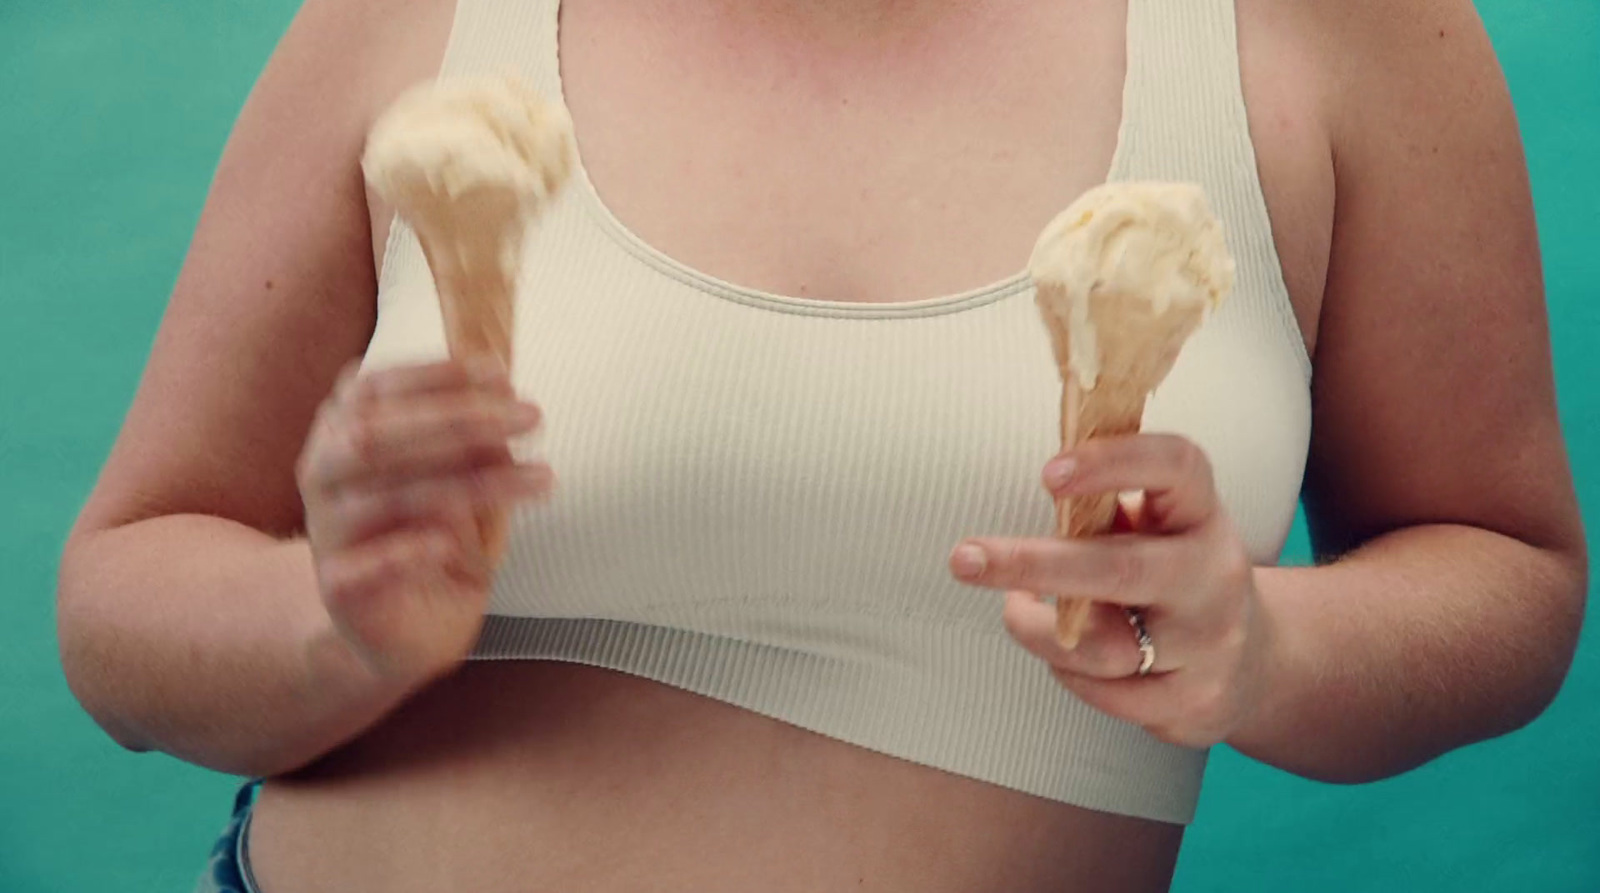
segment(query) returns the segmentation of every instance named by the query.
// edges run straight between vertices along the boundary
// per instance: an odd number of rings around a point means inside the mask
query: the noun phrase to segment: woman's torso
[[[1018,269],[1042,224],[1110,169],[1122,112],[1124,3],[920,4],[918,12],[871,12],[868,4],[810,5],[727,2],[572,0],[563,11],[561,70],[586,169],[608,208],[645,242],[684,265],[761,291],[844,301],[900,302],[957,293],[999,280]],[[1164,890],[1182,828],[1076,808],[852,747],[716,701],[605,670],[538,662],[470,664],[308,771],[266,785],[253,822],[251,849],[265,893],[372,889],[824,889],[856,883],[872,889]],[[1317,114],[1320,82],[1296,63],[1296,35],[1253,3],[1240,4],[1241,60],[1261,178],[1295,314],[1308,341],[1314,334],[1332,215],[1332,170]],[[388,213],[374,208],[375,242],[382,244]]]

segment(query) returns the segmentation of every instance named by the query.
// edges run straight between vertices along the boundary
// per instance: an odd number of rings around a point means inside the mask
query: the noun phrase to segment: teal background
[[[148,0],[142,3],[0,0],[0,507],[0,877],[0,893],[188,891],[226,817],[235,781],[158,755],[133,756],[117,749],[74,704],[58,668],[53,629],[54,572],[60,543],[116,432],[187,244],[226,133],[248,89],[297,4],[291,0]],[[1219,750],[1179,869],[1178,891],[1600,891],[1600,646],[1592,623],[1565,691],[1545,716],[1518,734],[1459,752],[1399,779],[1357,788],[1318,786]],[[1600,338],[1600,249],[1600,3],[1595,0],[1485,0],[1479,3],[1506,67],[1523,124],[1543,237],[1564,417],[1586,509],[1600,507],[1600,384],[1592,353]],[[1296,536],[1290,558],[1305,558],[1304,536]]]

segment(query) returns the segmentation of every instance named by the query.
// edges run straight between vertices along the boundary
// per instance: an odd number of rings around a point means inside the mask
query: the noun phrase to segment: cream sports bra
[[[1173,746],[1078,703],[1002,630],[1000,602],[951,579],[947,553],[965,535],[1048,535],[1054,512],[1037,474],[1058,447],[1059,377],[1024,274],[950,297],[894,304],[837,303],[768,294],[714,279],[654,251],[613,218],[580,170],[527,246],[516,321],[514,383],[546,410],[544,433],[525,451],[543,454],[563,481],[551,500],[518,513],[475,659],[541,658],[602,666],[707,695],[861,747],[1086,808],[1184,824],[1192,819],[1207,753]],[[1224,501],[1259,563],[1275,563],[1295,513],[1309,433],[1309,363],[1281,276],[1241,96],[1233,0],[1130,0],[1124,118],[1110,179],[1186,179],[1205,185],[1239,264],[1236,293],[1188,346],[1146,413],[1146,429],[1184,433],[1209,452]],[[460,0],[441,77],[518,69],[548,95],[560,95],[556,0]],[[378,324],[365,361],[368,367],[441,358],[446,352],[433,284],[412,232],[396,223],[381,273]]]

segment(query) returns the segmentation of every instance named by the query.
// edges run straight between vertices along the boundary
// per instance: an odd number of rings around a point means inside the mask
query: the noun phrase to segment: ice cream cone
[[[1037,305],[1048,332],[1063,384],[1060,424],[1063,453],[1093,438],[1133,434],[1140,431],[1147,399],[1171,371],[1186,341],[1232,287],[1233,263],[1224,244],[1220,223],[1211,215],[1200,188],[1183,184],[1130,183],[1108,184],[1088,192],[1045,228],[1030,262]],[[1109,532],[1115,522],[1118,493],[1059,498],[1056,503],[1056,536],[1089,537]],[[1057,638],[1067,648],[1077,647],[1089,615],[1092,602],[1057,593]]]
[[[492,356],[510,370],[516,281],[520,271],[520,250],[528,223],[514,206],[507,205],[514,197],[491,193],[461,196],[439,215],[413,225],[436,286],[449,353],[456,357]],[[475,226],[482,232],[462,235]]]
[[[464,238],[449,234],[463,231],[434,219],[427,230],[413,226],[435,281],[449,353],[453,358],[492,357],[504,370],[511,370],[515,285],[519,269],[517,259],[525,230],[523,219],[504,217],[503,196],[489,193],[474,200],[464,197],[449,208],[450,213],[461,213],[458,222],[484,230],[475,237]],[[480,537],[491,562],[503,556],[507,535],[507,519],[502,511],[484,511],[478,517]],[[472,213],[475,206],[481,206],[481,213]]]
[[[435,281],[449,353],[455,358],[489,357],[511,370],[515,295],[524,240],[543,208],[554,198],[570,172],[574,153],[570,121],[564,110],[513,78],[484,78],[423,85],[398,98],[373,125],[361,165],[369,182],[414,231]],[[479,531],[487,556],[497,562],[505,548],[506,520],[502,512],[484,512],[479,519]]]

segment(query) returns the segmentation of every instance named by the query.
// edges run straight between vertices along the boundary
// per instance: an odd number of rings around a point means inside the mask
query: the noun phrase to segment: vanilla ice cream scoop
[[[427,83],[402,94],[376,121],[369,134],[361,164],[368,183],[415,232],[435,282],[451,356],[490,356],[510,370],[516,285],[525,238],[542,210],[553,200],[571,172],[575,154],[571,123],[566,111],[517,79],[485,77]],[[497,558],[504,544],[504,517],[491,513],[480,522],[488,554]]]
[[[553,199],[570,173],[574,154],[571,124],[566,112],[520,81],[507,78],[475,78],[424,84],[403,94],[375,121],[361,163],[369,184],[414,229],[435,280],[452,356],[490,354],[509,366],[513,295],[525,235],[543,208]]]
[[[1137,433],[1148,397],[1171,371],[1185,342],[1233,288],[1235,265],[1227,249],[1222,223],[1213,215],[1201,187],[1183,183],[1134,182],[1105,184],[1088,191],[1046,226],[1037,243],[1028,266],[1035,285],[1037,306],[1049,333],[1062,380],[1061,435],[1063,452],[1092,437]],[[1057,501],[1057,536],[1091,536],[1110,530],[1116,514],[1116,493]],[[1068,648],[1076,646],[1090,611],[1089,601],[1062,596],[1057,599],[1058,638]]]

